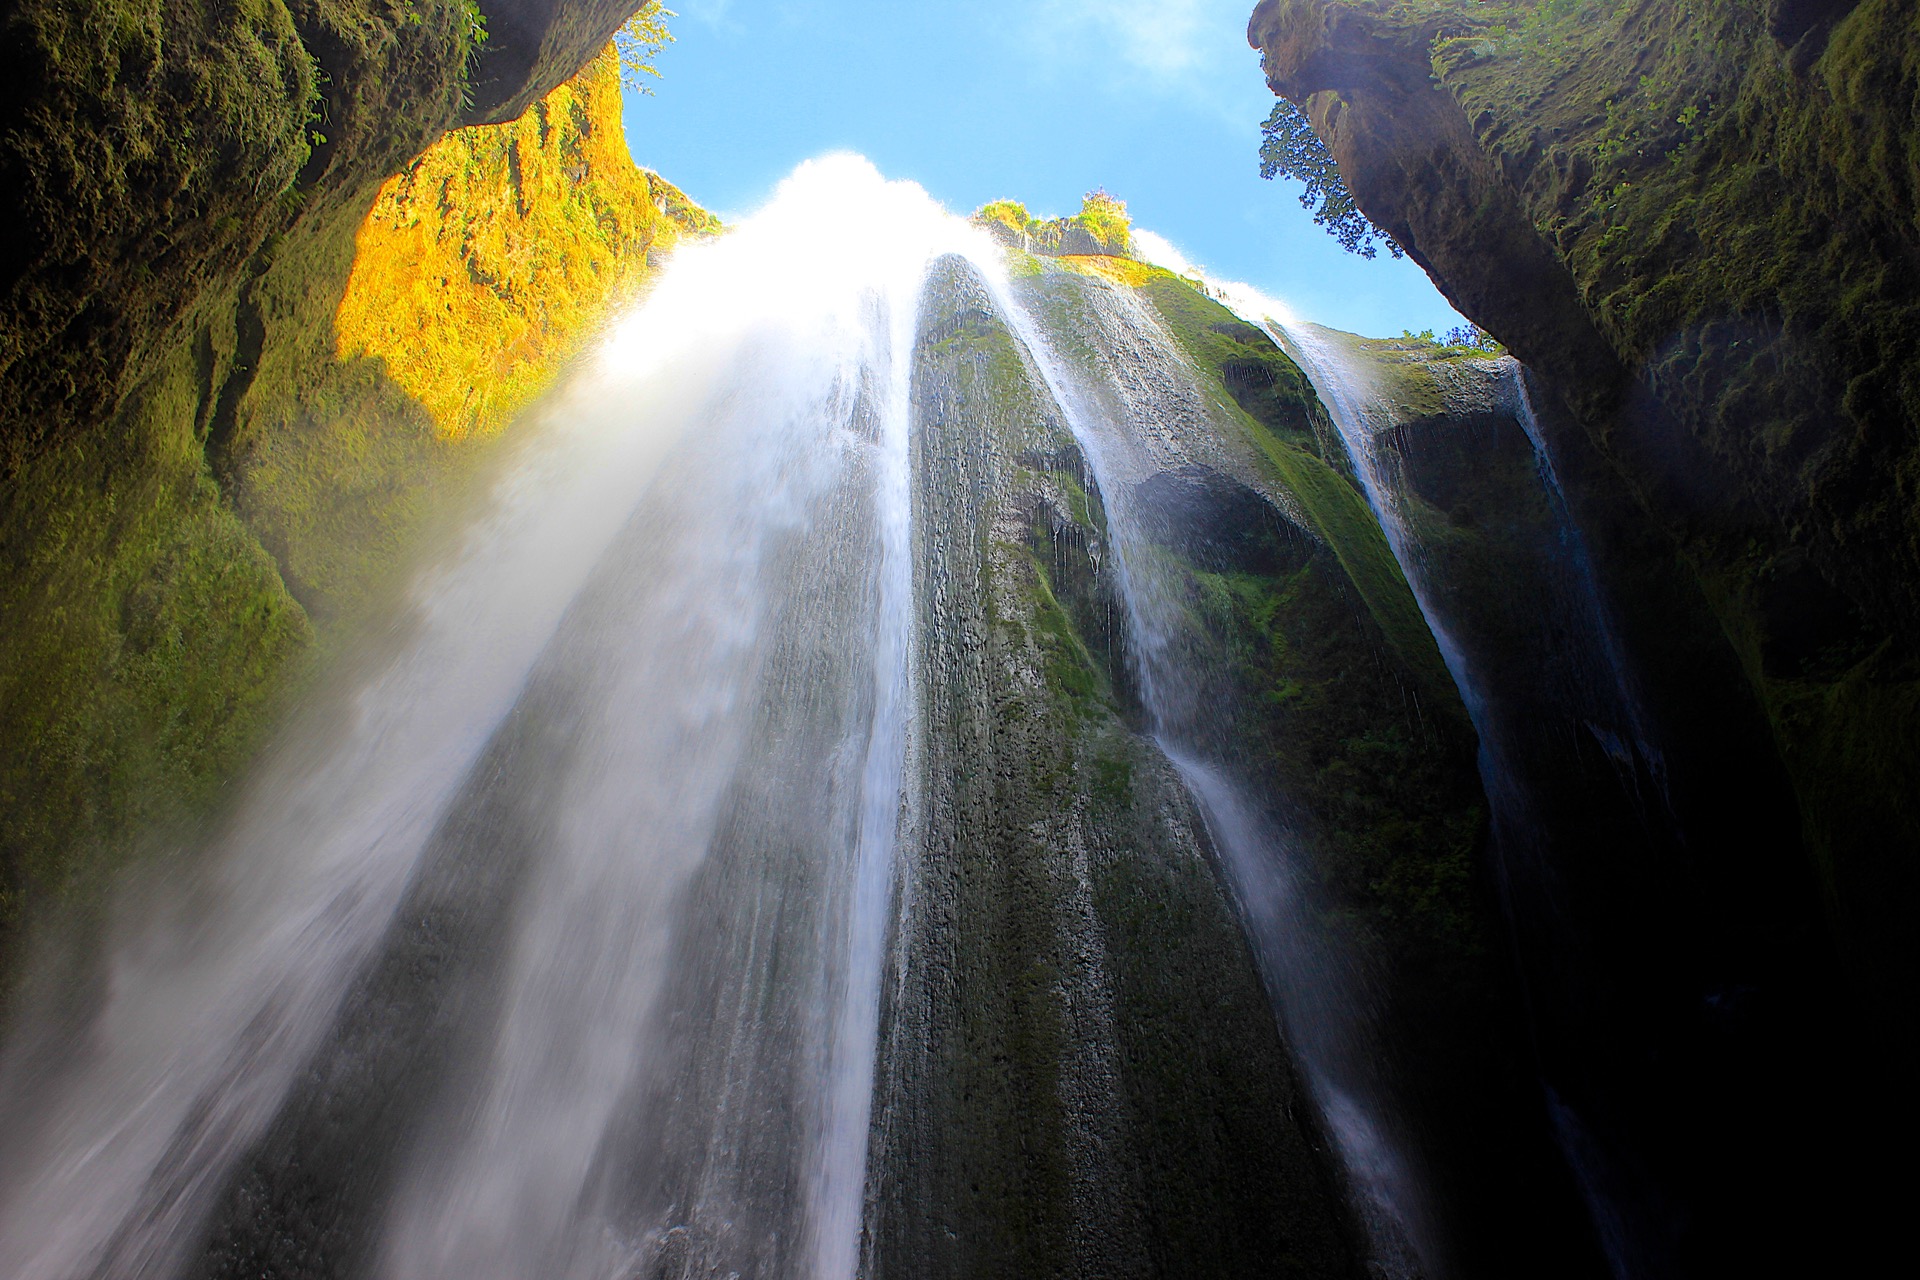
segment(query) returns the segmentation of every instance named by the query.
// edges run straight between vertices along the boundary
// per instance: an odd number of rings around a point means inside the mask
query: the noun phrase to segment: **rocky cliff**
[[[475,5],[471,0],[166,6],[96,0],[13,5],[0,28],[0,93],[10,126],[0,147],[0,621],[0,935],[10,934],[24,902],[124,856],[134,842],[207,810],[330,624],[356,611],[450,475],[470,465],[447,438],[493,424],[550,373],[608,298],[633,285],[649,251],[702,217],[625,158],[610,59],[567,86],[625,15],[620,0]],[[410,377],[398,335],[352,303],[377,297],[391,326],[447,303],[435,290],[491,289],[511,349],[488,337],[432,331],[408,353],[513,370],[514,400],[466,411]],[[531,181],[561,198],[480,217],[436,211],[427,227],[404,214],[405,192],[431,183],[454,198]],[[539,262],[510,248],[532,216],[570,227]],[[402,260],[441,268],[434,279],[403,277]],[[453,126],[509,122],[432,145]]]
[[[1891,1010],[1896,976],[1911,967],[1911,934],[1901,917],[1920,840],[1920,694],[1913,637],[1920,634],[1920,314],[1915,262],[1914,15],[1904,4],[1600,3],[1480,4],[1265,0],[1249,26],[1275,91],[1305,107],[1365,212],[1407,249],[1462,311],[1505,343],[1570,411],[1555,442],[1570,471],[1569,497],[1631,602],[1622,622],[1652,666],[1668,671],[1678,718],[1737,724],[1740,711],[1691,700],[1681,672],[1714,648],[1734,653],[1798,799],[1799,825],[1836,948],[1847,958],[1859,996]],[[1882,1024],[1910,1056],[1912,1018],[1892,1012]]]

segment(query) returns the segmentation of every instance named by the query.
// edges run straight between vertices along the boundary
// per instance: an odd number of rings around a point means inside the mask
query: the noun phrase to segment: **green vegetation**
[[[663,180],[633,166],[620,123],[621,56],[611,47],[513,123],[455,130],[385,183],[358,233],[352,273],[333,319],[341,358],[374,357],[449,437],[494,433],[548,386],[570,356],[615,307],[629,301],[652,278],[653,262],[687,233],[710,234],[719,224]]]
[[[1442,336],[1437,336],[1433,328],[1420,331],[1403,330],[1402,339],[1410,343],[1420,343],[1440,350],[1497,356],[1505,354],[1505,347],[1478,326],[1470,323],[1450,329]]]
[[[1132,252],[1131,221],[1125,203],[1101,190],[1085,194],[1080,212],[1068,217],[1042,219],[1031,216],[1024,204],[1009,200],[991,201],[975,212],[972,220],[992,231],[1008,246],[1048,256],[1083,255],[1129,256]]]
[[[1329,150],[1314,130],[1305,112],[1285,98],[1278,100],[1261,127],[1263,138],[1259,151],[1259,173],[1267,180],[1281,175],[1305,184],[1299,202],[1346,250],[1369,260],[1377,256],[1377,245],[1382,243],[1393,257],[1402,257],[1404,251],[1388,234],[1373,224],[1359,209]]]
[[[616,33],[614,43],[621,72],[621,82],[628,90],[650,96],[654,89],[648,80],[661,77],[656,65],[657,56],[674,40],[665,20],[678,15],[664,7],[661,0],[645,0]]]

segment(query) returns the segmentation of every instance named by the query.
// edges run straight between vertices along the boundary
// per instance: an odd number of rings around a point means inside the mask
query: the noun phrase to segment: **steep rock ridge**
[[[930,283],[913,378],[915,507],[923,813],[882,1040],[869,1192],[868,1265],[874,1276],[1055,1275],[1342,1275],[1356,1272],[1338,1195],[1229,901],[1214,878],[1199,817],[1166,759],[1121,720],[1126,697],[1100,495],[1061,414],[970,268],[948,263]]]
[[[1913,17],[1909,6],[1692,4],[1393,5],[1331,0],[1265,0],[1249,27],[1276,91],[1306,106],[1364,210],[1403,243],[1457,305],[1541,375],[1578,426],[1555,443],[1570,460],[1569,497],[1611,574],[1656,585],[1644,600],[1676,606],[1681,626],[1630,606],[1623,621],[1651,665],[1675,671],[1714,643],[1683,620],[1707,617],[1737,655],[1792,782],[1833,936],[1862,988],[1893,1000],[1895,975],[1911,967],[1910,936],[1894,905],[1909,898],[1920,823],[1911,779],[1920,775],[1920,692],[1911,637],[1920,633],[1919,387],[1914,256]],[[1911,1061],[1913,1019],[1892,1010],[1875,1020]]]
[[[7,254],[0,294],[0,434],[0,656],[0,936],[9,936],[27,895],[52,890],[127,853],[135,841],[207,809],[315,645],[315,629],[356,612],[448,480],[472,463],[372,358],[337,359],[333,320],[355,260],[356,235],[383,182],[461,117],[469,70],[489,56],[458,3],[140,9],[103,2],[80,7],[27,4],[10,11],[0,46],[11,128],[0,148]],[[554,146],[591,143],[553,179],[534,149],[522,174],[574,185],[579,207],[617,208],[624,255],[701,221],[671,189],[608,170],[621,130],[603,70],[568,101],[612,116],[549,126]],[[632,282],[609,242],[596,247],[602,273],[548,273],[531,309],[556,330],[584,323],[601,302],[582,295]],[[494,102],[553,89],[562,43]],[[585,5],[554,8],[555,22],[613,27],[619,16]],[[546,340],[521,358],[551,366],[565,344]],[[506,157],[477,148],[468,177]]]

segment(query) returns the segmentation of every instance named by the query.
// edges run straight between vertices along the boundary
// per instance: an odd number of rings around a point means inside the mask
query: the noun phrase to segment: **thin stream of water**
[[[1480,738],[1480,773],[1492,810],[1498,882],[1507,916],[1517,931],[1546,931],[1556,987],[1544,993],[1524,985],[1536,1027],[1582,1007],[1586,986],[1601,982],[1556,856],[1554,834],[1541,814],[1508,714],[1494,710],[1481,672],[1456,638],[1436,598],[1427,553],[1412,528],[1405,505],[1412,490],[1403,459],[1383,444],[1380,431],[1391,419],[1367,369],[1333,337],[1311,326],[1268,316],[1261,318],[1302,366],[1326,404],[1374,511],[1437,642]],[[1666,807],[1664,767],[1580,532],[1565,499],[1520,366],[1511,369],[1513,413],[1533,450],[1535,465],[1557,536],[1573,569],[1572,581],[1540,606],[1566,618],[1568,674],[1554,696],[1556,713],[1572,716],[1605,749],[1638,809],[1638,820],[1673,839],[1678,829]],[[1651,1191],[1629,1172],[1632,1162],[1600,1138],[1574,1105],[1548,1083],[1549,1119],[1618,1280],[1667,1275]],[[1642,795],[1638,778],[1650,775],[1660,795]]]

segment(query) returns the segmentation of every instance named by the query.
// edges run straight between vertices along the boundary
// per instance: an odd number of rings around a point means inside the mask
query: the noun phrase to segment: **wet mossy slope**
[[[522,397],[552,373],[596,315],[645,269],[648,249],[701,220],[676,193],[624,164],[611,60],[564,87],[625,14],[606,0],[518,5],[500,22],[463,0],[231,5],[25,2],[0,19],[0,228],[0,665],[0,941],[12,937],[24,911],[207,811],[320,646],[377,590],[403,540],[478,455],[454,438],[498,424],[502,413],[446,414],[428,393],[388,375],[394,337],[341,308],[406,269],[445,264],[410,290],[413,312],[446,307],[477,265],[523,317],[512,352],[488,356],[488,336],[429,333],[411,349],[455,367],[519,360],[514,389]],[[566,189],[539,214],[586,223],[560,250],[578,270],[470,253],[456,216],[409,239],[368,216],[390,175],[405,171],[459,202],[513,180]],[[434,140],[458,124],[512,119],[537,102],[536,120],[473,130],[437,149]],[[405,324],[409,307],[383,298],[386,322]],[[495,215],[495,225],[530,216],[525,205]]]
[[[878,1276],[1086,1275],[1343,1275],[1356,1273],[1340,1195],[1227,895],[1213,876],[1198,815],[1166,759],[1123,720],[1127,685],[1099,492],[1056,407],[970,267],[949,262],[930,283],[913,373],[915,508],[922,792],[913,845],[917,852],[883,1029],[870,1183],[869,1273]]]
[[[1911,1063],[1915,1025],[1896,976],[1912,968],[1912,937],[1899,905],[1911,899],[1920,833],[1920,403],[1920,173],[1912,124],[1920,82],[1920,32],[1912,5],[1883,0],[1761,4],[1754,0],[1559,0],[1489,3],[1264,0],[1249,28],[1276,91],[1305,106],[1364,211],[1409,250],[1451,299],[1538,374],[1569,415],[1542,414],[1567,460],[1569,498],[1621,592],[1623,628],[1651,666],[1676,672],[1715,644],[1734,654],[1791,783],[1832,939],[1875,1009],[1900,1009],[1874,1021]],[[1698,713],[1676,677],[1672,715]]]
[[[1270,337],[1176,274],[1119,258],[1066,258],[1023,277],[1017,287],[1071,368],[1104,371],[1129,392],[1097,410],[1133,420],[1136,432],[1161,433],[1158,461],[1133,478],[1132,507],[1148,542],[1132,572],[1174,600],[1184,712],[1163,726],[1232,777],[1285,835],[1291,872],[1331,964],[1352,967],[1350,1034],[1367,1047],[1369,1084],[1397,1100],[1393,1109],[1430,1177],[1452,1262],[1475,1275],[1526,1274],[1547,1259],[1564,1274],[1578,1274],[1594,1260],[1571,1191],[1545,1132],[1487,859],[1487,810],[1476,765],[1476,736],[1434,639],[1355,478],[1331,421],[1304,374]]]

